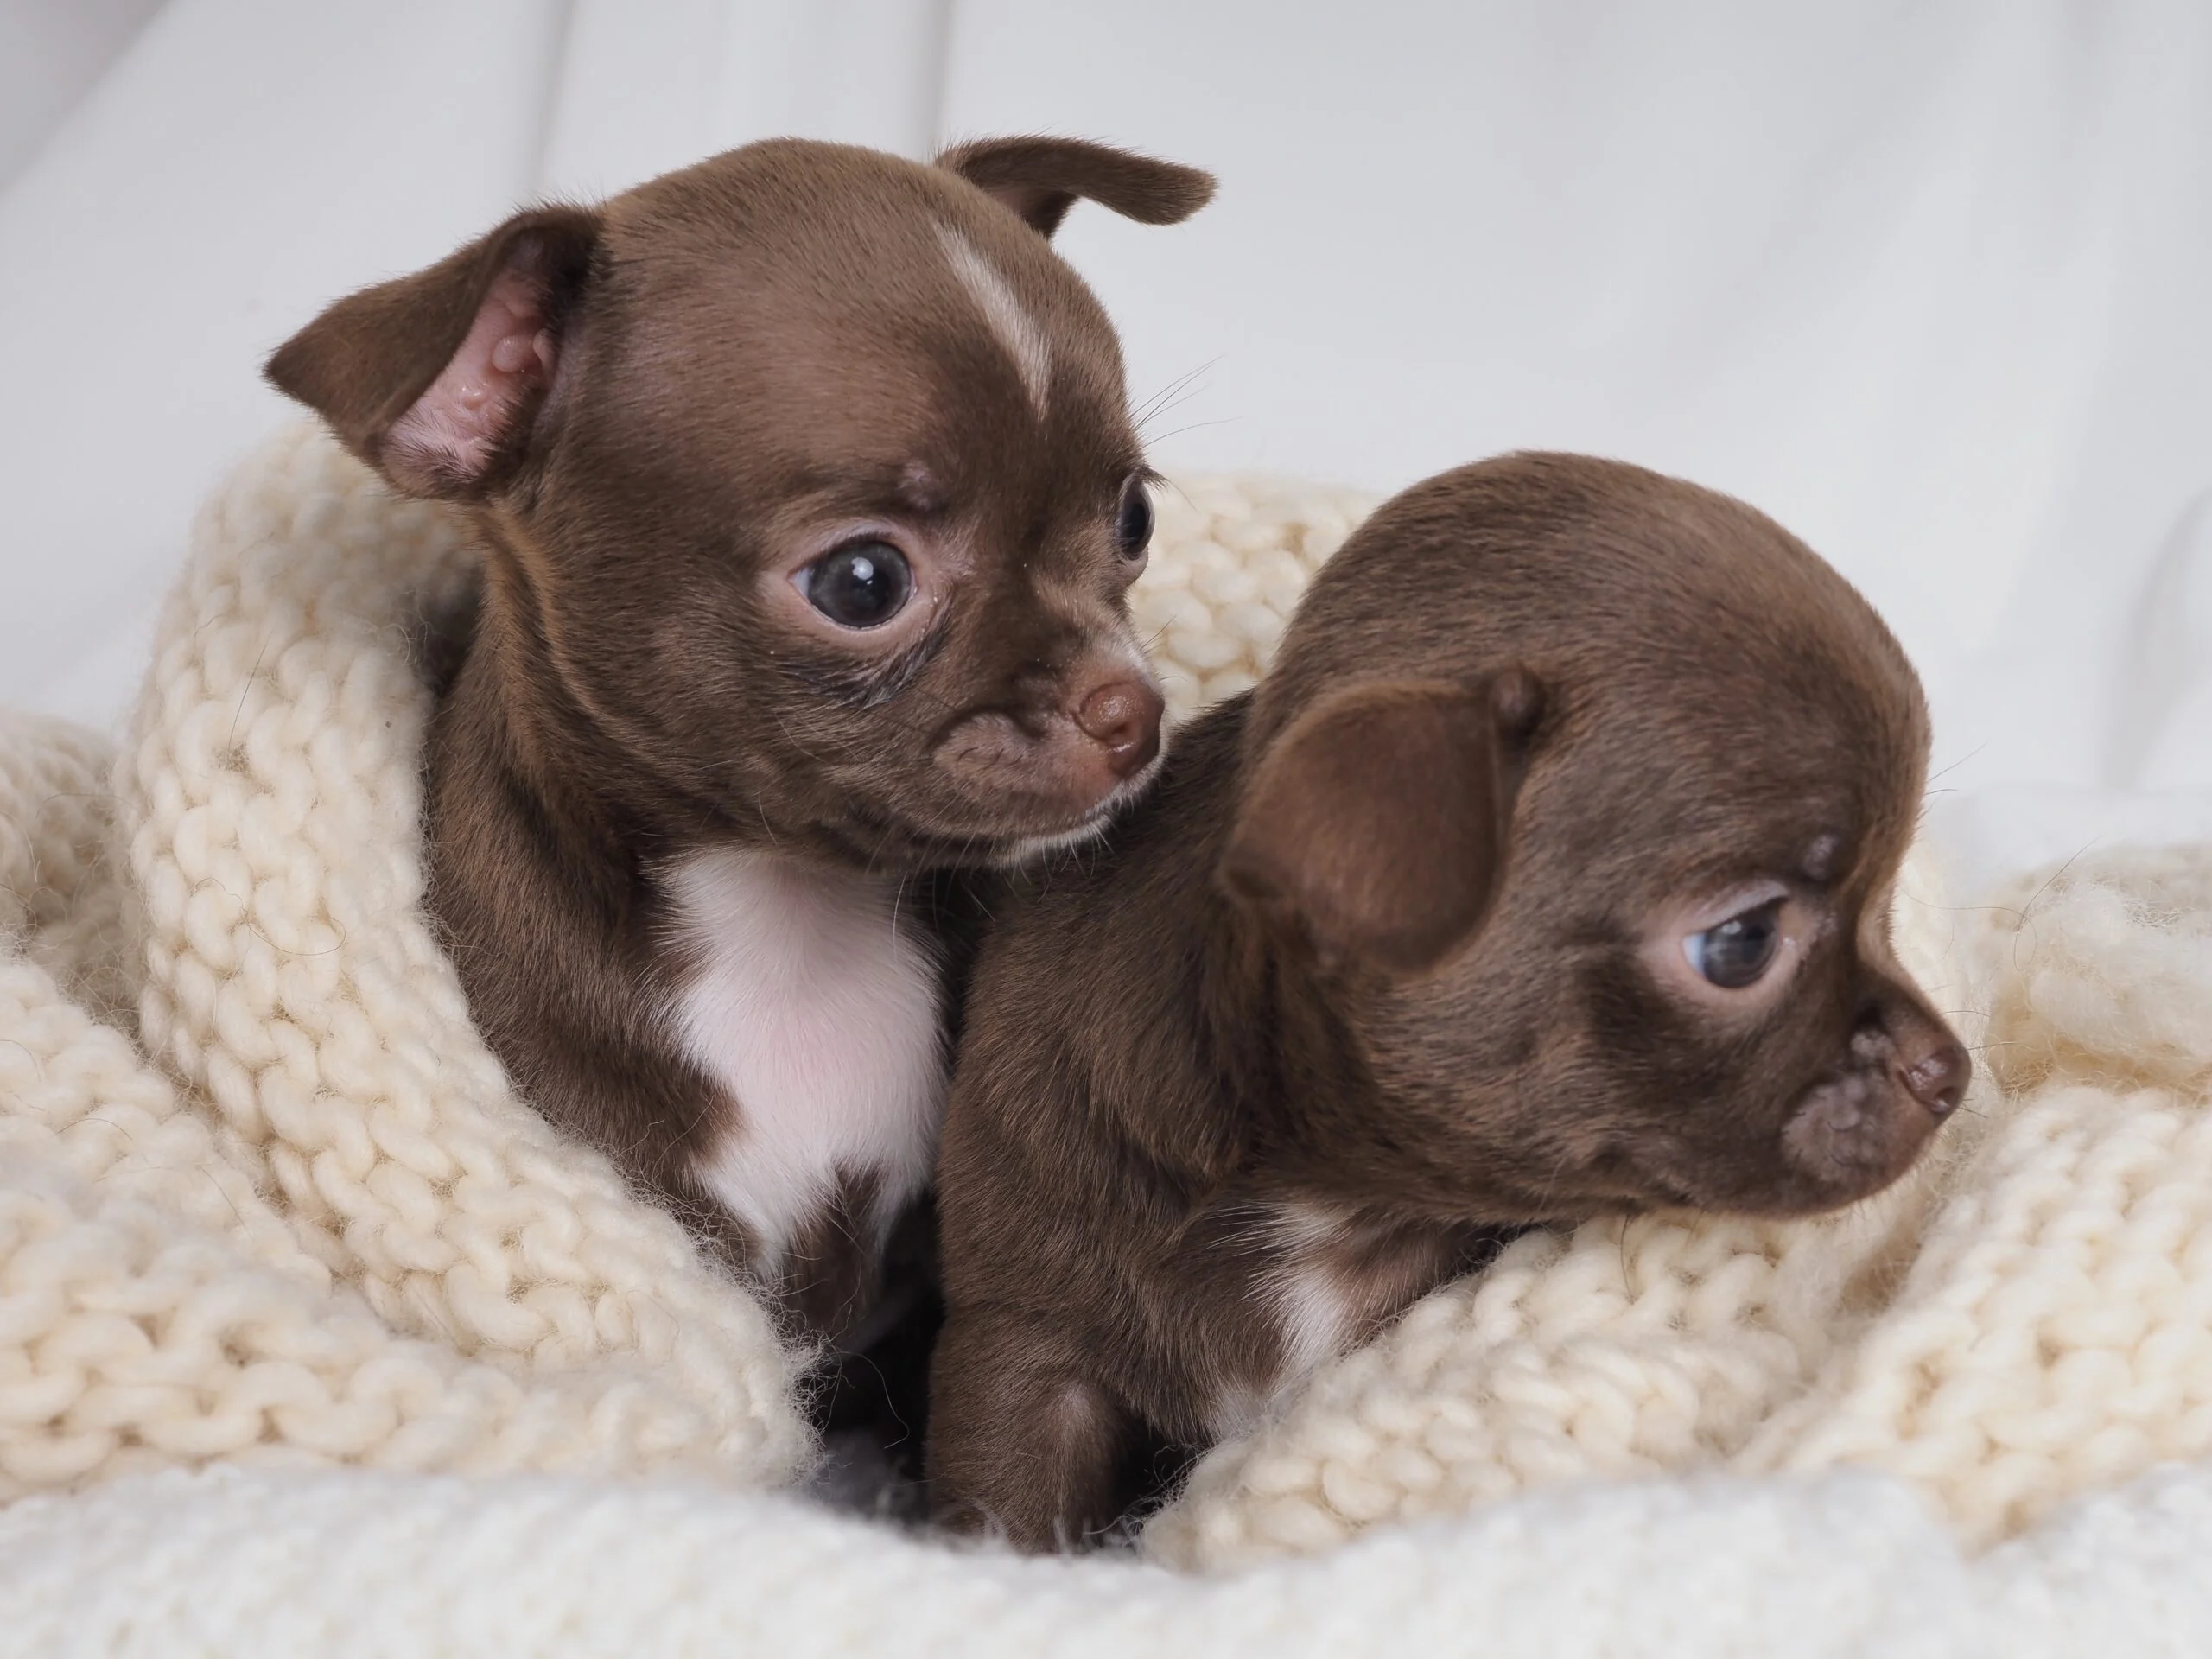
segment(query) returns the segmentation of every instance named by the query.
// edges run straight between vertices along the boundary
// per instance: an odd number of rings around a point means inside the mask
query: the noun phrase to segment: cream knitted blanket
[[[305,429],[272,441],[206,510],[123,753],[51,721],[0,721],[0,1497],[81,1488],[150,1468],[249,1462],[641,1478],[668,1471],[738,1487],[787,1483],[810,1456],[790,1393],[795,1366],[750,1295],[706,1268],[681,1230],[512,1097],[419,912],[420,638],[471,579],[469,547],[444,510],[398,501]],[[1910,872],[1899,918],[1909,959],[1980,1051],[1980,1082],[1928,1166],[1897,1191],[1839,1217],[1783,1226],[1661,1217],[1523,1239],[1482,1280],[1431,1296],[1376,1344],[1329,1367],[1247,1440],[1217,1449],[1144,1540],[1156,1560],[1208,1568],[1336,1545],[1382,1521],[1452,1514],[1569,1480],[1726,1470],[1748,1477],[1867,1465],[1910,1482],[1970,1546],[2018,1534],[2063,1499],[2212,1447],[2212,855],[2105,853],[1964,908],[1925,861]],[[1179,713],[1252,682],[1306,578],[1369,504],[1339,493],[1214,481],[1169,494],[1139,602]]]
[[[226,1459],[446,1470],[688,1471],[751,1484],[787,1478],[809,1450],[791,1395],[791,1367],[758,1304],[704,1265],[676,1222],[632,1198],[605,1160],[567,1142],[509,1092],[420,913],[417,755],[427,704],[409,641],[468,577],[468,556],[451,518],[390,500],[323,441],[301,431],[269,448],[211,504],[161,625],[155,663],[122,754],[48,721],[0,724],[0,1497],[165,1465]]]

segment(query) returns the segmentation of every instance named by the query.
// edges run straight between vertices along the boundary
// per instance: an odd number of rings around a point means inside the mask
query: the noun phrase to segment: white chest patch
[[[1212,1402],[1208,1420],[1217,1437],[1228,1439],[1251,1427],[1276,1395],[1344,1349],[1362,1312],[1329,1248],[1341,1236],[1342,1217],[1321,1206],[1292,1203],[1264,1221],[1255,1243],[1275,1257],[1256,1287],[1276,1321],[1281,1345],[1279,1368],[1268,1386],[1258,1389],[1227,1389]]]
[[[1330,1259],[1326,1247],[1342,1227],[1341,1218],[1316,1205],[1287,1205],[1275,1219],[1275,1239],[1284,1256],[1272,1283],[1281,1330],[1283,1370],[1278,1386],[1294,1380],[1339,1351],[1349,1339],[1358,1313],[1339,1269]]]
[[[697,963],[671,1008],[673,1032],[686,1055],[724,1089],[732,1107],[725,1127],[709,1141],[696,1172],[712,1193],[756,1234],[770,1272],[843,1177],[873,1176],[878,1184],[876,1224],[882,1228],[928,1179],[945,1093],[938,973],[925,938],[897,914],[897,887],[883,879],[815,868],[765,853],[721,849],[691,857],[667,874],[678,940]]]

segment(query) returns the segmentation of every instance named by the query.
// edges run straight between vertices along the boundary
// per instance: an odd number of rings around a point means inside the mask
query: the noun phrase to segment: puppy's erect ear
[[[973,142],[951,148],[937,157],[937,166],[958,174],[1001,201],[1044,236],[1051,238],[1075,199],[1090,199],[1125,217],[1146,224],[1172,224],[1187,219],[1210,200],[1215,191],[1214,177],[1203,171],[1086,141],[1037,137],[1017,137]]]
[[[1327,968],[1353,958],[1395,975],[1418,975],[1435,968],[1471,938],[1486,917],[1500,885],[1525,745],[1542,711],[1542,690],[1528,673],[1510,669],[1471,687],[1436,681],[1390,681],[1357,685],[1324,699],[1294,722],[1264,751],[1246,785],[1217,878],[1230,895]]]
[[[345,445],[408,493],[461,499],[480,496],[497,485],[519,456],[532,419],[553,381],[570,311],[586,277],[601,226],[595,213],[556,207],[525,212],[422,272],[358,292],[335,303],[273,353],[264,372],[274,386],[319,412]]]

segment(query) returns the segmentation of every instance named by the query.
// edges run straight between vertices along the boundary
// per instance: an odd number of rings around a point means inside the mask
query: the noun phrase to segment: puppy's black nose
[[[1946,1117],[1961,1103],[1971,1072],[1971,1063],[1962,1046],[1947,1035],[1926,1042],[1916,1052],[1902,1046],[1897,1060],[1897,1073],[1909,1092],[1938,1121]]]
[[[1142,681],[1128,679],[1112,681],[1092,689],[1076,707],[1073,717],[1077,727],[1104,750],[1109,769],[1116,778],[1128,779],[1150,762],[1157,753],[1163,701],[1158,691]]]

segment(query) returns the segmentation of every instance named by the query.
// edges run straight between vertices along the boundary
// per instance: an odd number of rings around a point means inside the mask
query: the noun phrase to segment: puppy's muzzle
[[[1942,1024],[1917,1009],[1892,1008],[1860,1027],[1852,1038],[1845,1067],[1808,1090],[1784,1126],[1781,1143],[1784,1157],[1800,1173],[1840,1201],[1866,1196],[1900,1177],[1963,1098],[1973,1069],[1964,1049]]]
[[[1078,825],[1152,766],[1160,752],[1163,701],[1156,687],[1123,670],[1108,680],[1079,683],[1072,694],[1047,706],[980,710],[960,719],[944,734],[935,752],[936,762],[965,785],[1010,807],[1027,802],[1035,816],[1032,831],[1052,831]]]

